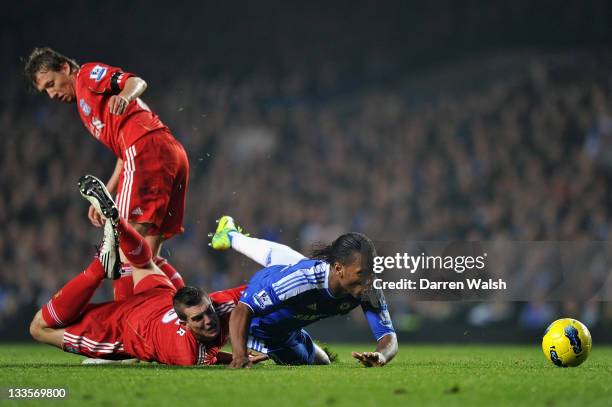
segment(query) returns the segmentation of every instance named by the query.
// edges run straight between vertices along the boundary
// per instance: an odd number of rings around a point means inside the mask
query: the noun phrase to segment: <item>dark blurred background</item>
[[[183,2],[173,7],[161,2],[22,2],[3,5],[1,30],[2,66],[0,101],[0,339],[27,339],[27,325],[35,312],[56,290],[87,264],[102,233],[86,220],[87,204],[77,194],[76,181],[85,172],[107,179],[113,170],[115,157],[85,131],[74,106],[53,103],[44,96],[27,93],[20,61],[36,46],[50,46],[82,63],[99,60],[143,77],[150,85],[143,97],[187,148],[192,167],[184,234],[165,244],[164,253],[189,283],[214,291],[244,282],[258,267],[235,253],[215,253],[207,247],[207,235],[220,215],[230,213],[253,235],[282,242],[307,253],[313,242],[328,242],[347,230],[362,231],[375,240],[490,240],[598,241],[609,239],[612,162],[612,3],[605,1],[514,1],[433,1]],[[566,315],[579,318],[590,327],[597,342],[612,340],[612,305],[600,298],[584,301],[413,302],[407,293],[389,293],[392,315],[402,341],[534,341],[549,321]],[[319,323],[311,332],[326,340],[365,340],[369,333],[358,312],[344,321]],[[110,284],[100,291],[97,300],[110,299]],[[598,267],[609,277],[609,263]]]

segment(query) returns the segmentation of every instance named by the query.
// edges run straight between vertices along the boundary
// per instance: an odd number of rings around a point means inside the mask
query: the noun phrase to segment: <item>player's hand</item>
[[[124,113],[129,103],[129,102],[125,97],[118,95],[113,95],[109,100],[108,106],[110,113],[116,115],[120,115]]]
[[[104,220],[102,216],[96,210],[93,205],[90,205],[88,212],[88,217],[91,223],[96,227],[102,227],[104,223]]]
[[[258,355],[253,354],[249,354],[249,358],[252,364],[256,364],[267,360],[270,358],[265,354],[256,354]]]
[[[386,360],[382,353],[378,352],[352,352],[352,357],[358,360],[366,367],[378,367],[382,366],[386,364]]]
[[[238,356],[234,357],[229,365],[229,368],[237,369],[242,368],[250,368],[253,364],[250,359],[249,356],[245,355],[246,356]]]

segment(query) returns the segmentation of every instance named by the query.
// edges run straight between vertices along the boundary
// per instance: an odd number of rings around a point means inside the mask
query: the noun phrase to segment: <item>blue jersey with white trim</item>
[[[270,266],[259,271],[251,278],[240,300],[250,308],[254,314],[251,322],[249,334],[255,338],[267,341],[281,340],[289,334],[319,320],[332,316],[346,314],[357,306],[361,305],[369,325],[376,340],[394,331],[386,303],[382,294],[376,297],[377,301],[362,301],[351,296],[333,297],[328,286],[330,265],[322,260],[305,259],[295,264],[287,266],[281,265]]]

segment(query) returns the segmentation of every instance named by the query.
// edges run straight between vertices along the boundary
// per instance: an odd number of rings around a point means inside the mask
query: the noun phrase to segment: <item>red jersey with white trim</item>
[[[198,342],[193,334],[180,324],[172,302],[174,290],[154,289],[142,293],[149,298],[142,302],[127,315],[123,332],[123,345],[126,352],[142,360],[153,361],[171,365],[194,365],[199,364],[212,365],[217,363],[217,354],[229,339],[229,319],[232,312],[246,286],[241,286],[235,288],[211,293],[210,298],[219,318],[220,326],[220,332],[215,342],[207,345]]]
[[[113,151],[117,157],[124,159],[124,152],[141,137],[153,131],[163,129],[169,131],[156,114],[152,112],[144,102],[138,98],[129,103],[125,111],[122,115],[111,114],[108,107],[108,102],[111,96],[117,94],[124,89],[127,79],[135,75],[124,72],[119,68],[96,62],[83,64],[76,76],[75,87],[77,107],[81,120],[92,135]]]

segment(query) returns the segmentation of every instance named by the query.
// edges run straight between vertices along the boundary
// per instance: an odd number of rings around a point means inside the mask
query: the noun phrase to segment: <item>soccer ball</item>
[[[542,349],[546,357],[555,365],[559,367],[574,367],[583,363],[591,352],[592,342],[591,336],[586,326],[577,320],[569,318],[563,318],[555,321],[549,325],[545,332],[542,342]]]

